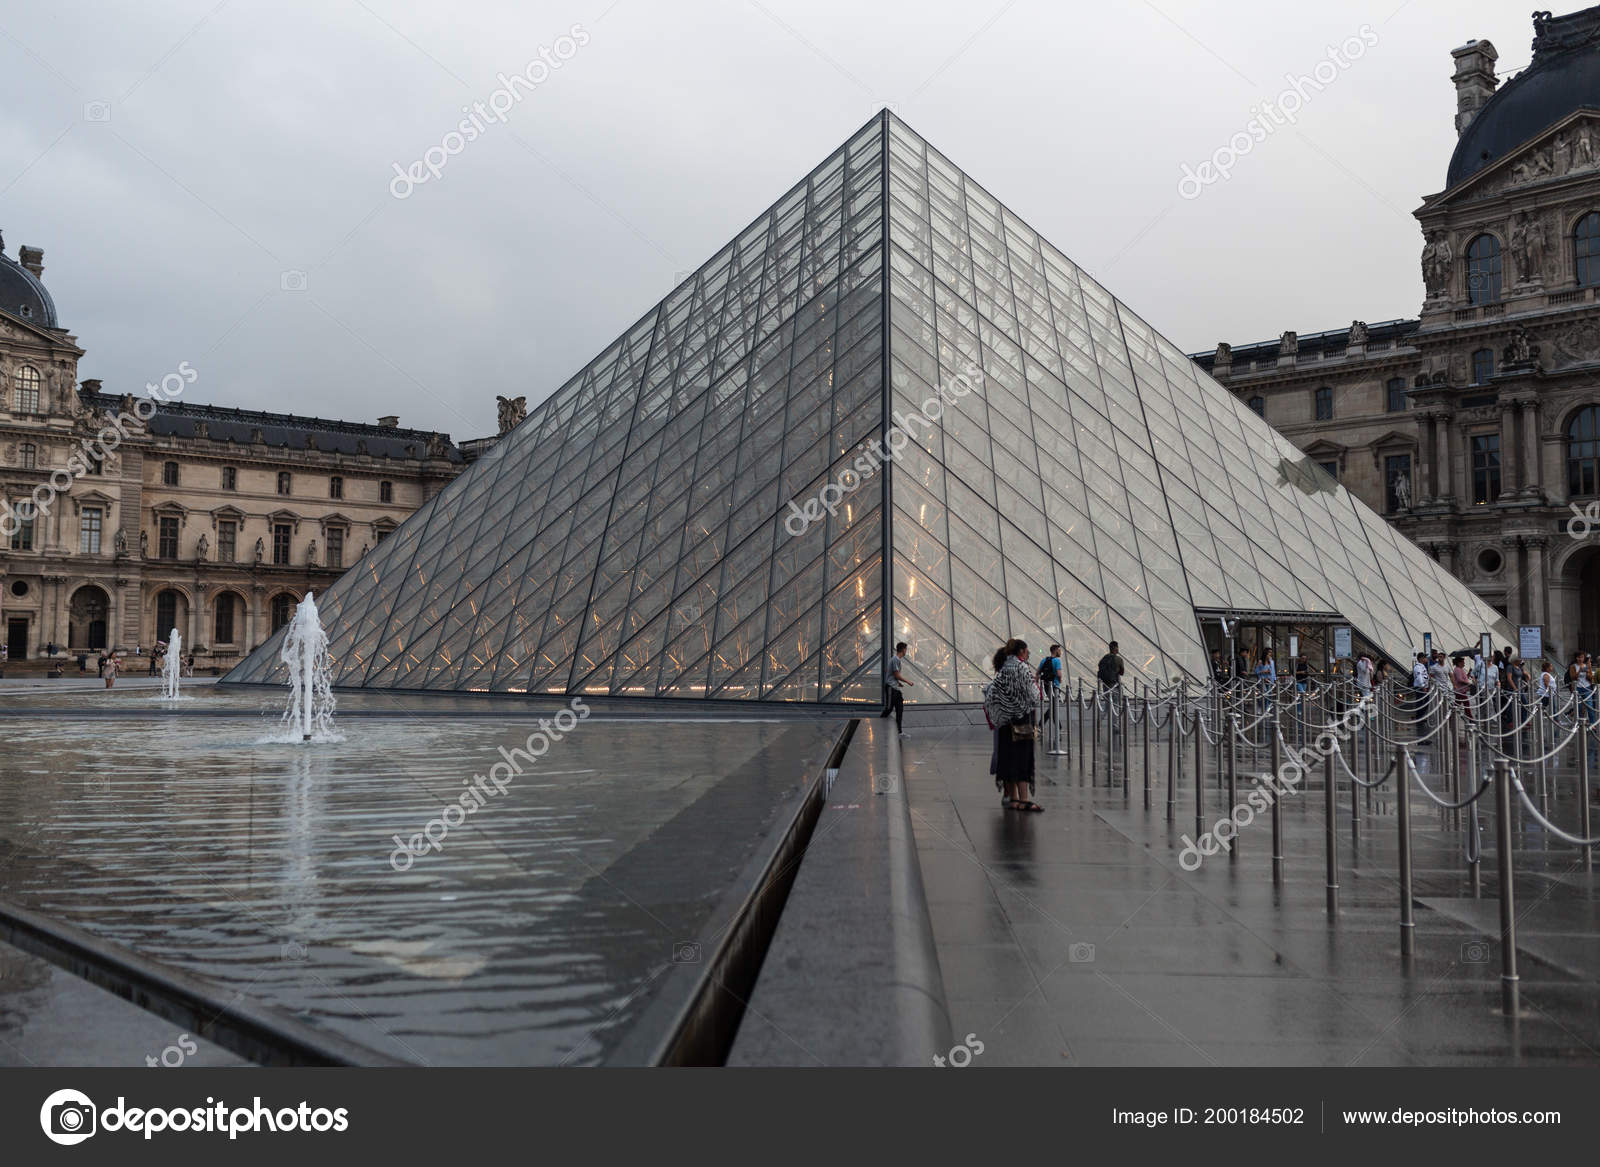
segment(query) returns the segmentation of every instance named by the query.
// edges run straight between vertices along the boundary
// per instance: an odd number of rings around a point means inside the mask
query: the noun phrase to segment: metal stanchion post
[[[1115,767],[1116,719],[1115,689],[1107,688],[1104,692],[1106,707],[1106,724],[1107,728],[1105,761],[1108,788],[1114,784]]]
[[[1283,842],[1281,790],[1278,784],[1283,765],[1280,714],[1274,707],[1270,723],[1270,753],[1272,774],[1269,780],[1268,791],[1272,799],[1272,871],[1274,884],[1282,884],[1284,861],[1282,846]]]
[[[1414,957],[1415,945],[1412,893],[1413,878],[1412,869],[1412,840],[1410,814],[1408,759],[1406,746],[1396,746],[1395,768],[1400,890],[1400,945],[1402,958]]]
[[[1174,789],[1176,772],[1181,760],[1181,727],[1182,709],[1181,695],[1175,694],[1173,707],[1170,720],[1169,755],[1166,807],[1166,819],[1170,824],[1174,819]]]
[[[1227,805],[1230,816],[1237,806],[1237,748],[1238,720],[1236,714],[1229,713],[1228,718],[1227,787]],[[1230,861],[1236,861],[1238,854],[1238,840],[1236,835],[1229,850]]]
[[[1077,698],[1075,702],[1077,709],[1078,725],[1077,748],[1078,773],[1081,780],[1085,769],[1085,755],[1091,751],[1085,749],[1084,719],[1083,680],[1079,679]]]
[[[1058,686],[1052,683],[1048,686],[1050,705],[1049,712],[1051,731],[1048,741],[1048,754],[1052,756],[1064,756],[1067,752],[1062,746],[1061,740],[1062,736],[1061,715]]]
[[[1125,687],[1119,687],[1118,692],[1122,750],[1122,768],[1123,790],[1125,800],[1129,794],[1129,772],[1130,760],[1129,717],[1130,709],[1129,696]]]
[[[1147,684],[1143,699],[1143,748],[1142,753],[1144,788],[1144,808],[1148,812],[1151,802],[1151,726],[1152,708]]]
[[[1091,719],[1092,727],[1092,745],[1090,769],[1090,782],[1092,787],[1097,784],[1096,777],[1093,773],[1092,766],[1098,764],[1099,756],[1101,713],[1101,701],[1102,689],[1096,688],[1091,699],[1093,703],[1093,710]]]
[[[1204,816],[1204,797],[1205,745],[1203,724],[1201,716],[1202,704],[1197,702],[1195,708],[1195,785],[1195,830],[1197,840],[1205,833]]]
[[[1515,897],[1512,852],[1510,765],[1503,757],[1495,762],[1497,849],[1500,907],[1502,962],[1502,1004],[1505,1015],[1516,1017],[1520,1012],[1520,992],[1516,961]]]
[[[1330,918],[1336,917],[1338,912],[1337,815],[1336,785],[1333,754],[1329,751],[1324,758],[1326,882],[1326,894],[1327,908]],[[1328,724],[1331,734],[1333,722],[1330,716]]]
[[[1588,741],[1590,728],[1581,710],[1576,710],[1578,717],[1578,731],[1575,738],[1578,748],[1577,771],[1577,793],[1580,809],[1581,835],[1585,838],[1592,838],[1591,825],[1590,791],[1588,785]],[[1592,848],[1586,846],[1583,850],[1583,867],[1585,871],[1592,870]]]

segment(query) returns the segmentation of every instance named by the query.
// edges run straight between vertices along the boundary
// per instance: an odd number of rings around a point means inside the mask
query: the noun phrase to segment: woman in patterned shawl
[[[1013,638],[1003,649],[1004,659],[989,687],[986,696],[986,711],[996,728],[996,781],[1001,784],[1007,809],[1039,813],[1045,808],[1032,801],[1035,784],[1034,766],[1036,741],[1033,735],[1018,737],[1013,727],[1036,725],[1039,694],[1037,675],[1028,664],[1028,649],[1025,642]]]

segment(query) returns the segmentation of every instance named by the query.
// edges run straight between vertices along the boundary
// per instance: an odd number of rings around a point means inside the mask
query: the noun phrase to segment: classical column
[[[1527,494],[1536,496],[1541,493],[1542,481],[1539,441],[1539,413],[1537,399],[1531,399],[1523,402],[1523,433],[1522,460]]]
[[[1441,412],[1433,417],[1435,498],[1442,501],[1450,499],[1453,495],[1451,469],[1449,459],[1449,443],[1448,439],[1449,417]]]
[[[1437,416],[1430,412],[1423,416],[1423,432],[1420,452],[1427,462],[1426,495],[1418,501],[1433,501],[1440,496],[1439,484],[1440,480],[1437,453]],[[1422,483],[1417,482],[1420,495]]]
[[[1519,415],[1515,403],[1502,399],[1500,406],[1500,450],[1503,493],[1508,493],[1521,487],[1520,458],[1518,454],[1516,421]]]
[[[1470,487],[1466,469],[1463,464],[1461,476],[1457,474],[1458,461],[1464,462],[1462,433],[1455,417],[1452,413],[1447,416],[1445,425],[1446,439],[1446,497],[1451,499],[1459,506],[1470,501],[1469,495]],[[1452,544],[1451,550],[1453,555],[1454,549]]]
[[[1534,533],[1522,536],[1527,553],[1527,587],[1528,599],[1524,609],[1530,613],[1526,623],[1543,625],[1547,634],[1550,630],[1549,610],[1544,559],[1549,540],[1547,534]]]

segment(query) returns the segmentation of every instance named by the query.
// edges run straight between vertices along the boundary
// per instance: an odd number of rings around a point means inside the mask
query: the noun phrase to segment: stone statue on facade
[[[196,547],[196,556],[198,562],[206,562],[209,548],[209,542],[207,536],[202,533],[199,538]]]
[[[1511,246],[1516,255],[1519,268],[1520,282],[1525,285],[1537,285],[1542,283],[1546,244],[1543,225],[1539,219],[1525,211],[1513,225],[1511,235]]]
[[[148,558],[148,531],[141,530],[139,538],[139,554],[141,559]]]
[[[262,563],[264,555],[264,542],[262,538],[257,538],[254,548],[254,563],[258,565]]]
[[[118,556],[122,556],[127,554],[127,544],[126,533],[122,528],[118,528],[114,537],[114,553]]]
[[[1421,260],[1427,298],[1433,300],[1447,298],[1454,253],[1447,237],[1443,231],[1436,231],[1428,236]]]
[[[1409,510],[1412,502],[1412,491],[1409,476],[1402,471],[1397,472],[1392,482],[1392,488],[1397,506],[1400,510]]]
[[[317,566],[317,545],[315,539],[311,539],[306,550],[306,562],[308,566]]]
[[[1369,330],[1367,323],[1359,320],[1353,320],[1347,338],[1347,345],[1351,346],[1364,345],[1368,342]]]
[[[497,395],[499,434],[504,435],[526,418],[526,399],[522,396],[511,398]]]
[[[1296,355],[1298,351],[1298,337],[1295,331],[1290,330],[1281,334],[1278,352],[1280,356],[1289,355]]]
[[[1510,342],[1503,350],[1502,363],[1506,367],[1534,365],[1539,357],[1539,346],[1533,343],[1531,335],[1525,327],[1519,327],[1513,335]]]
[[[1225,342],[1220,342],[1216,348],[1214,358],[1214,365],[1226,365],[1231,364],[1232,358],[1232,354],[1231,345]]]

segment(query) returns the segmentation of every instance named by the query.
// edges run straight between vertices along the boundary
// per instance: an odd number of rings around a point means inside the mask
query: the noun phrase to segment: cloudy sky
[[[462,439],[494,431],[496,394],[542,399],[885,104],[1186,350],[1416,314],[1421,298],[1415,206],[1440,187],[1454,139],[1450,48],[1476,36],[1496,42],[1504,76],[1529,62],[1529,5],[1465,0],[1390,0],[1298,6],[1252,0],[1083,3],[1054,0],[567,0],[151,0],[143,4],[53,0],[0,13],[0,224],[9,256],[22,244],[44,247],[47,285],[87,354],[79,375],[128,392],[188,361],[201,373],[191,399],[368,421],[385,414]],[[1300,112],[1193,199],[1179,196],[1178,180],[1247,126],[1255,110],[1351,37],[1368,43]],[[572,55],[404,200],[390,193],[395,163],[412,164],[515,72],[562,49]],[[560,43],[578,24],[588,43]]]

